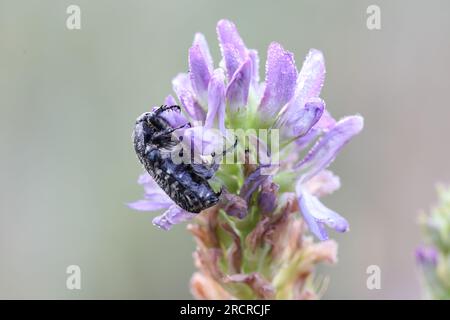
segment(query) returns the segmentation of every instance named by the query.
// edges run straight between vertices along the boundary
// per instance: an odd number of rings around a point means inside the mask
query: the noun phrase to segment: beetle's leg
[[[162,113],[168,110],[170,110],[174,109],[178,112],[181,112],[181,110],[180,106],[176,105],[169,106],[165,105],[163,105],[154,111],[153,115],[156,116],[157,116]]]
[[[168,147],[177,145],[179,142],[179,140],[173,140],[171,135],[174,131],[187,127],[191,127],[190,122],[185,124],[174,128],[170,127],[165,129],[154,134],[151,139],[151,143],[158,146],[163,147]]]
[[[188,127],[189,129],[191,126],[192,125],[188,122],[184,124],[174,128],[170,127],[162,131],[155,134],[155,136],[159,134],[164,135],[169,135],[175,131],[181,129]]]

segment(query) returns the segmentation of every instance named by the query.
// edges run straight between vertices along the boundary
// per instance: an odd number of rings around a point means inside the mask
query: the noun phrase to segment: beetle
[[[219,164],[214,161],[210,165],[194,163],[175,163],[171,157],[171,153],[165,150],[171,150],[181,142],[181,138],[174,138],[173,133],[177,130],[184,128],[190,127],[190,122],[177,127],[172,127],[162,114],[169,111],[181,112],[180,106],[174,105],[170,106],[164,105],[150,112],[144,113],[137,118],[133,134],[134,149],[140,162],[142,163],[145,169],[155,181],[178,206],[191,213],[198,213],[218,203],[222,190],[215,192],[208,182],[219,168]],[[215,160],[215,153],[211,155]],[[234,147],[237,145],[237,138]]]

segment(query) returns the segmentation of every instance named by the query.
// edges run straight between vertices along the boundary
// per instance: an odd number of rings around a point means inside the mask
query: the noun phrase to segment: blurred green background
[[[0,298],[189,298],[188,281],[194,269],[191,254],[195,245],[182,224],[168,232],[158,230],[150,224],[154,214],[134,212],[123,204],[141,198],[143,190],[135,183],[141,170],[132,148],[131,133],[135,118],[153,105],[159,105],[171,90],[171,79],[179,72],[187,72],[187,51],[197,30],[205,33],[217,65],[220,58],[214,26],[221,17],[235,21],[248,47],[259,49],[263,69],[268,44],[275,40],[294,53],[299,68],[310,47],[324,51],[327,65],[327,78],[322,95],[334,117],[360,113],[365,117],[365,131],[345,148],[331,168],[342,178],[342,189],[326,199],[325,203],[348,218],[352,230],[346,234],[331,234],[339,243],[339,264],[320,269],[332,278],[325,298],[395,299],[420,297],[419,274],[414,262],[413,249],[420,241],[416,218],[420,209],[426,209],[435,199],[435,182],[450,182],[450,151],[448,145],[450,109],[445,95],[449,92],[450,48],[450,1],[167,1],[48,1],[10,1],[0,0]],[[78,264],[82,271],[82,290],[66,290],[66,266]],[[71,3],[81,6],[81,30],[71,31],[66,28],[66,9]],[[371,31],[366,28],[366,9],[372,3],[381,7],[381,31]],[[368,290],[366,268],[374,264],[381,267],[381,290]]]

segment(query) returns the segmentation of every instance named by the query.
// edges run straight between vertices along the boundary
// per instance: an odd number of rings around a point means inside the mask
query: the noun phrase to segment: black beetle
[[[146,112],[137,118],[133,134],[133,139],[135,151],[140,161],[146,170],[155,181],[176,204],[188,212],[197,213],[214,205],[219,201],[221,191],[216,193],[207,181],[213,177],[219,166],[216,162],[209,166],[203,164],[191,163],[174,163],[170,153],[163,150],[171,149],[181,142],[179,139],[174,139],[174,131],[190,126],[189,122],[178,127],[172,127],[169,123],[162,115],[163,112],[169,111],[180,112],[180,107],[175,105],[171,106],[164,105],[150,112]],[[235,143],[234,148],[237,143],[237,139]]]

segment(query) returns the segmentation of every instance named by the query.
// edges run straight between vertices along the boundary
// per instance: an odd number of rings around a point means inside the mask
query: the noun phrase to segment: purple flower
[[[415,254],[417,263],[422,266],[427,267],[431,266],[432,267],[436,267],[436,266],[438,262],[438,252],[435,247],[429,246],[419,246],[416,250]]]
[[[222,69],[216,69],[213,75],[210,80],[208,88],[208,112],[206,118],[205,124],[205,128],[210,129],[215,126],[215,121],[217,121],[216,125],[222,133],[225,133],[225,95],[224,74]]]
[[[225,20],[220,20],[217,25],[217,31],[219,42],[227,73],[227,77],[230,82],[233,78],[238,70],[246,61],[249,57],[249,52],[244,43],[237,30],[235,25],[231,21]]]
[[[158,216],[153,219],[153,224],[161,229],[168,230],[175,224],[192,219],[195,215],[184,210],[177,206],[172,200],[158,185],[151,177],[148,173],[143,173],[138,179],[138,183],[143,186],[145,192],[143,200],[139,200],[128,204],[130,208],[141,211],[158,211],[156,210],[167,209],[164,213]]]
[[[199,99],[194,95],[193,91],[188,74],[180,73],[173,79],[172,84],[174,92],[177,94],[179,100],[185,111],[190,118],[195,121],[204,121],[206,117],[206,113],[198,101]]]
[[[197,33],[194,40],[193,45],[189,50],[189,61],[190,77],[192,88],[198,99],[202,105],[206,105],[208,93],[208,87],[213,71],[213,61],[211,56],[209,50],[206,40],[202,34]]]
[[[279,190],[295,191],[300,210],[312,233],[323,240],[328,238],[325,225],[339,232],[349,231],[349,224],[342,216],[323,205],[319,198],[339,188],[339,178],[326,169],[333,161],[344,145],[363,129],[363,117],[352,116],[336,121],[326,109],[325,103],[319,96],[325,80],[325,64],[323,55],[319,50],[311,49],[298,73],[293,53],[284,49],[280,43],[272,42],[268,48],[264,83],[259,80],[259,58],[256,50],[247,48],[233,23],[227,20],[220,20],[217,25],[217,32],[222,58],[219,67],[215,67],[205,37],[199,33],[195,35],[193,43],[188,52],[189,73],[180,73],[172,81],[173,90],[184,113],[168,113],[163,115],[170,124],[174,126],[190,121],[194,126],[179,133],[194,143],[194,149],[200,148],[199,154],[206,155],[218,149],[219,141],[228,134],[229,129],[279,129],[282,148],[278,155],[281,159],[280,164],[271,162],[275,158],[268,155],[264,141],[256,144],[263,146],[264,152],[258,151],[259,165],[242,177],[233,177],[235,181],[244,181],[233,194],[223,198],[222,204],[228,214],[244,218],[254,193],[258,193],[257,203],[263,213],[276,211]],[[154,223],[164,229],[168,229],[174,224],[190,219],[194,216],[176,206],[147,174],[139,179],[145,190],[145,199],[129,204],[133,209],[149,211],[167,209],[164,214],[154,219]],[[294,182],[283,186],[275,178],[288,169]],[[170,94],[164,102],[169,105],[178,104]],[[239,205],[231,206],[225,202],[231,202],[239,198]],[[313,145],[302,159],[300,153]],[[236,174],[236,170],[228,172],[224,169],[226,174]],[[218,133],[210,134],[210,129]],[[255,142],[259,138],[250,137]]]
[[[292,125],[299,121],[301,115],[300,111],[306,106],[309,101],[314,101],[314,99],[319,97],[320,92],[324,82],[325,74],[325,66],[323,54],[319,51],[315,49],[311,49],[305,60],[302,68],[298,77],[294,94],[286,106],[285,111],[283,114],[284,122],[288,125]]]
[[[292,53],[285,51],[280,44],[274,42],[269,45],[266,67],[266,77],[265,88],[259,109],[262,114],[262,117],[268,120],[277,114],[282,107],[291,99],[294,94],[297,76],[297,71]]]
[[[258,203],[260,210],[261,208],[261,213],[265,214],[269,214],[273,212],[277,206],[277,196],[279,189],[279,185],[270,181],[273,179],[266,179],[261,186],[261,191],[258,197]]]
[[[350,116],[343,119],[336,123],[336,125],[322,137],[303,159],[295,166],[298,171],[302,171],[304,172],[301,179],[303,182],[308,180],[330,165],[342,148],[346,144],[350,141],[350,139],[361,131],[363,127],[363,118],[360,116]]]
[[[247,102],[252,74],[252,61],[248,58],[236,71],[230,81],[226,89],[226,96],[231,111],[236,112],[242,108],[247,105]]]
[[[328,238],[324,225],[327,225],[335,230],[339,232],[345,232],[349,230],[349,225],[347,221],[337,213],[329,209],[322,204],[316,195],[313,195],[306,186],[315,177],[322,173],[331,163],[342,148],[351,138],[362,130],[363,126],[363,119],[359,116],[352,116],[341,120],[329,131],[321,138],[306,156],[296,165],[296,170],[301,173],[296,185],[296,191],[300,207],[303,215],[310,229],[319,239],[324,240]],[[331,190],[337,189],[333,185],[336,185],[336,180],[333,181],[333,176],[327,176],[331,181],[322,182],[322,185],[331,186]]]

